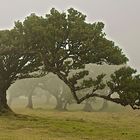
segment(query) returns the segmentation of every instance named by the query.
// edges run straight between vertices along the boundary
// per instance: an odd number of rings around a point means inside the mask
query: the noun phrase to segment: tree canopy
[[[123,54],[122,49],[115,45],[115,43],[107,38],[104,32],[104,24],[101,22],[90,23],[86,22],[86,16],[80,12],[72,8],[68,9],[67,12],[60,12],[53,8],[49,12],[45,17],[39,16],[32,14],[26,18],[23,22],[17,21],[13,29],[9,31],[1,31],[0,34],[0,63],[1,67],[0,72],[0,81],[2,86],[0,88],[2,92],[7,90],[11,83],[18,79],[32,77],[37,77],[43,75],[38,72],[41,68],[42,73],[51,72],[55,74],[70,88],[71,92],[78,103],[80,103],[86,99],[94,96],[103,98],[115,101],[109,96],[104,97],[97,94],[96,91],[105,88],[106,83],[103,83],[104,74],[99,75],[95,78],[91,77],[87,79],[84,78],[90,73],[85,68],[86,65],[91,64],[95,64],[100,65],[104,64],[115,65],[126,64],[128,58]],[[122,94],[120,86],[116,91],[119,95],[120,100],[116,102],[122,105],[130,105],[134,108],[134,104],[136,105],[132,97],[135,96],[135,102],[138,97],[139,91],[137,94],[128,89],[133,89],[137,80],[139,81],[138,76],[133,77],[133,72],[129,75],[129,68],[124,68],[119,71],[124,70],[128,75],[125,77],[132,77],[127,81],[129,85],[122,85],[129,88],[124,92]],[[92,92],[87,94],[82,97],[78,97],[77,92],[83,89],[87,89],[92,87]],[[121,95],[126,93],[127,91],[130,101],[132,98],[132,102],[128,102],[123,104],[124,100],[123,100]],[[112,92],[112,86],[113,82],[111,82],[107,84]],[[113,81],[113,78],[118,76],[116,71],[115,75],[111,77]],[[1,104],[3,101],[3,96],[0,100]],[[122,80],[127,80],[123,78]]]
[[[23,23],[19,22],[16,25],[16,30],[21,31],[21,33],[25,39],[27,44],[31,49],[39,51],[43,59],[44,64],[46,72],[51,72],[55,74],[69,86],[74,96],[79,104],[82,100],[78,99],[77,94],[76,96],[76,91],[86,87],[93,86],[97,89],[102,88],[101,82],[104,75],[97,76],[97,80],[90,79],[88,80],[84,80],[80,87],[76,85],[78,80],[83,78],[84,76],[88,75],[88,71],[84,70],[86,64],[91,64],[89,63],[98,64],[113,64],[117,65],[126,63],[128,59],[126,57],[122,52],[122,51],[117,45],[116,47],[114,42],[107,39],[105,34],[103,30],[104,26],[103,22],[93,23],[86,23],[86,16],[76,10],[72,8],[68,9],[67,13],[61,13],[54,8],[50,10],[50,14],[48,14],[44,17],[40,17],[35,15],[36,14],[31,14],[31,16],[27,17]],[[73,70],[81,70],[75,73],[71,78],[70,75],[71,71],[75,71]]]

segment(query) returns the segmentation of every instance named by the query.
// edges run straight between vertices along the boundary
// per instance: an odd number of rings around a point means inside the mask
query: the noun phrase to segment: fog
[[[138,124],[140,123],[140,112],[136,110],[140,108],[140,73],[140,63],[139,61],[140,43],[139,39],[140,35],[140,0],[73,0],[0,0],[0,44],[1,48],[0,65],[0,139],[15,140],[36,140],[41,139],[60,140],[103,139],[101,140],[114,139],[119,140],[123,139],[132,140],[140,140],[140,128]],[[47,14],[46,19],[36,17],[35,14],[39,16],[45,16],[53,7],[61,12],[66,12],[66,18],[63,14],[58,14],[53,8],[51,17]],[[67,12],[68,8],[73,8],[81,12],[86,15],[86,23],[83,15],[72,9]],[[18,22],[13,30],[6,31],[14,28],[15,21],[26,21],[23,25]],[[102,30],[103,24],[87,24],[98,22],[104,22],[105,26],[103,33]],[[130,61],[126,64],[127,59],[125,56],[126,55]],[[123,50],[120,51],[117,46]],[[30,15],[30,18],[25,18]],[[138,73],[134,70],[137,69]]]
[[[80,104],[77,104],[77,103],[73,97],[71,92],[68,86],[61,80],[55,75],[51,73],[50,73],[45,76],[40,78],[32,78],[20,80],[18,80],[8,89],[7,94],[8,103],[11,108],[26,108],[43,109],[48,110],[53,109],[61,111],[67,110],[72,111],[83,110],[87,112],[100,111],[111,111],[111,112],[123,110],[124,107],[121,106],[103,99],[95,98],[96,97],[92,98],[86,100]],[[110,80],[110,76],[114,71],[118,69],[123,66],[106,65],[102,65],[100,66],[93,64],[88,64],[90,65],[86,65],[86,69],[89,70],[89,75],[84,78],[85,79],[86,79],[90,77],[96,79],[96,76],[105,73],[106,75],[104,78],[104,82]],[[79,98],[84,96],[86,94],[91,92],[92,88],[87,88],[77,93]],[[99,94],[104,95],[108,95],[109,89],[110,88],[105,88],[102,90],[97,91]],[[72,75],[75,73],[73,72],[70,74]],[[79,83],[77,84],[80,84],[80,80]]]

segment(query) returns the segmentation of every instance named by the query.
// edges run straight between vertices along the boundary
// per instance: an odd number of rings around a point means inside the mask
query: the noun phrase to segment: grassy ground
[[[38,109],[31,110],[27,109],[14,109],[15,113],[23,114],[23,116],[21,115],[17,117],[13,116],[1,116],[0,119],[0,140],[140,140],[140,113],[139,111],[135,111],[115,112],[114,113],[108,112],[97,112],[93,113],[79,112],[60,112],[52,110]]]

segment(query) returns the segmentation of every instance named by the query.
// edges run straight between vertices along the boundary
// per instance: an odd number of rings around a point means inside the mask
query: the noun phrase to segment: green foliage
[[[20,48],[21,44],[17,44],[18,41],[16,42],[17,39],[16,32],[12,31],[4,31],[0,32],[0,48],[2,49],[0,55],[0,81],[4,83],[5,80],[6,88],[5,86],[6,90],[15,80],[25,78],[32,77],[31,73],[36,72],[40,69],[39,66],[41,66],[40,60],[37,56],[36,54],[28,54],[27,52],[25,54],[24,50],[26,51],[25,49]]]
[[[47,72],[51,72],[56,75],[70,88],[71,92],[78,103],[80,103],[86,99],[95,96],[117,102],[123,105],[130,105],[134,108],[134,105],[139,105],[139,91],[134,89],[139,86],[139,76],[132,76],[135,74],[135,70],[130,69],[121,69],[117,71],[111,76],[112,80],[107,84],[110,88],[112,92],[118,92],[120,99],[112,99],[111,96],[112,93],[105,97],[98,94],[95,91],[105,88],[105,84],[103,82],[104,74],[99,75],[95,78],[91,77],[89,79],[85,78],[89,75],[89,71],[84,68],[88,64],[95,64],[100,65],[104,64],[115,65],[125,64],[128,60],[120,48],[116,46],[114,42],[109,40],[104,32],[104,23],[101,22],[89,23],[86,22],[86,16],[80,12],[72,8],[68,9],[67,12],[60,12],[53,8],[49,12],[45,17],[39,16],[32,14],[26,18],[23,22],[17,21],[14,28],[9,31],[0,31],[0,50],[1,48],[0,57],[0,81],[7,89],[15,80],[24,78],[35,77],[39,77]],[[76,93],[80,90],[86,89],[88,88],[93,88],[92,92],[86,95],[79,99]],[[4,81],[8,81],[8,83],[4,83]],[[40,69],[42,70],[40,74]]]
[[[46,17],[39,17],[34,14],[26,18],[24,22],[16,24],[16,30],[20,31],[21,29],[26,41],[26,45],[32,47],[33,49],[37,49],[41,50],[43,57],[45,54],[45,60],[46,66],[46,70],[51,71],[59,69],[59,71],[62,71],[67,74],[71,69],[76,69],[83,68],[84,64],[91,63],[99,63],[120,64],[125,63],[128,59],[122,54],[122,50],[115,46],[113,42],[105,38],[105,33],[103,32],[104,24],[100,22],[91,24],[90,23],[86,23],[85,18],[86,16],[79,12],[73,9],[72,8],[68,10],[68,13],[61,13],[53,8],[50,12],[50,14],[47,14]],[[64,65],[67,61],[72,62]]]
[[[128,60],[119,47],[115,46],[114,42],[107,39],[105,34],[103,30],[104,30],[104,25],[102,22],[94,23],[86,23],[86,16],[76,10],[72,8],[68,9],[67,13],[65,12],[60,13],[60,12],[53,8],[50,10],[50,14],[48,14],[44,17],[40,17],[33,14],[26,18],[24,22],[16,25],[16,30],[22,30],[22,34],[24,37],[26,44],[33,50],[37,50],[40,54],[44,63],[45,69],[47,72],[51,72],[58,75],[58,77],[62,80],[68,85],[77,101],[80,100],[76,96],[76,90],[84,88],[88,88],[92,86],[98,87],[96,89],[101,89],[105,86],[102,82],[103,76],[99,76],[94,80],[88,79],[90,80],[85,80],[81,84],[82,87],[77,86],[78,80],[83,79],[89,73],[85,71],[85,64],[105,64],[103,63],[110,64],[115,64],[117,65],[126,63]],[[75,74],[70,78],[69,76],[72,70],[76,70]],[[80,70],[82,72],[76,72]]]
[[[129,105],[134,109],[136,109],[140,107],[140,76],[138,75],[136,75],[136,70],[133,69],[129,67],[124,67],[122,68],[118,69],[120,70],[115,71],[115,73],[111,75],[111,81],[110,81],[107,83],[111,91],[111,92],[110,96],[114,94],[115,93],[117,93],[119,96],[120,104],[125,105],[123,106]]]

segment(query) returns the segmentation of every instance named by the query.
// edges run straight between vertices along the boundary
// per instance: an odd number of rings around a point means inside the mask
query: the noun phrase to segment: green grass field
[[[80,111],[76,112],[75,111],[67,112],[61,112],[53,110],[37,109],[32,110],[26,109],[14,109],[15,112],[23,115],[15,116],[0,116],[0,140],[140,140],[140,112],[138,111],[132,111],[127,110],[124,112],[125,111],[110,113],[112,112],[97,112],[89,113]]]

